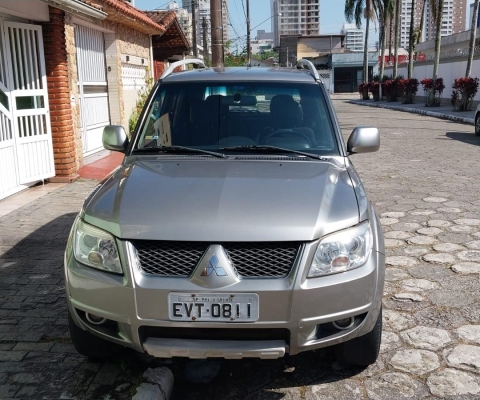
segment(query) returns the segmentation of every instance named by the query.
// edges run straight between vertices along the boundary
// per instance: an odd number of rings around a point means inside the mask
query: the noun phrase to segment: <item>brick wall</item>
[[[69,74],[66,45],[64,11],[49,6],[50,21],[43,24],[43,34],[45,59],[50,110],[56,177],[51,180],[60,181],[70,181],[77,178],[77,159],[75,145],[75,137],[73,127],[72,112],[70,100]]]

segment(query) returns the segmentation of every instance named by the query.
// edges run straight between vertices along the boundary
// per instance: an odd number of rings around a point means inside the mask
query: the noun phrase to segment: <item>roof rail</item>
[[[205,65],[203,60],[197,59],[187,59],[179,61],[178,61],[171,64],[164,72],[160,78],[161,81],[171,74],[174,70],[176,68],[180,66],[193,64],[200,65],[201,65],[201,67],[205,68]]]
[[[316,81],[320,81],[321,79],[318,73],[318,72],[312,62],[306,59],[300,59],[299,61],[298,59],[296,66],[299,67],[306,67],[309,69],[310,73],[314,78]]]

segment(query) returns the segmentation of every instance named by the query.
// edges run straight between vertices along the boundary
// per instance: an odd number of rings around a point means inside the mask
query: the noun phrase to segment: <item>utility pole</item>
[[[195,58],[198,58],[197,38],[196,19],[196,0],[191,0],[192,16],[192,36],[193,54]]]
[[[208,32],[206,17],[203,17],[202,25],[203,29],[203,42],[204,56],[203,54],[205,64],[208,65],[209,61],[209,57],[208,40],[207,36]]]
[[[222,17],[221,0],[210,0],[211,16],[211,36],[212,58],[212,67],[223,67],[223,34],[222,23],[223,25]]]
[[[246,6],[247,18],[246,22],[247,26],[247,67],[251,67],[252,58],[251,55],[251,45],[250,18],[250,7],[249,5],[250,1],[246,0]]]

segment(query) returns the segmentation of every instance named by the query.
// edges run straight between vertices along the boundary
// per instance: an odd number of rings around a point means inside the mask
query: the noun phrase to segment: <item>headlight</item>
[[[369,222],[366,222],[340,232],[335,233],[324,238],[319,244],[317,249],[309,271],[308,278],[313,277],[338,273],[357,268],[363,265],[370,254],[372,246],[372,234]]]
[[[74,229],[74,255],[77,261],[88,266],[105,271],[122,274],[123,272],[121,265],[115,240],[112,235],[102,230],[88,224],[79,219]]]

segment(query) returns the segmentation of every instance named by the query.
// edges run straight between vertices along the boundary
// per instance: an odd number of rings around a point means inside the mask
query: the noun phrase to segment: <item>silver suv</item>
[[[333,345],[341,362],[366,366],[376,361],[380,347],[385,263],[384,242],[380,224],[348,155],[376,151],[381,143],[377,128],[356,127],[345,146],[331,101],[312,63],[301,60],[295,69],[271,68],[200,68],[172,74],[173,68],[200,60],[175,62],[155,85],[130,141],[120,125],[104,128],[104,148],[125,153],[124,162],[89,195],[73,225],[65,253],[65,275],[71,337],[79,353],[96,358],[110,355],[120,345],[158,357],[276,358]]]

